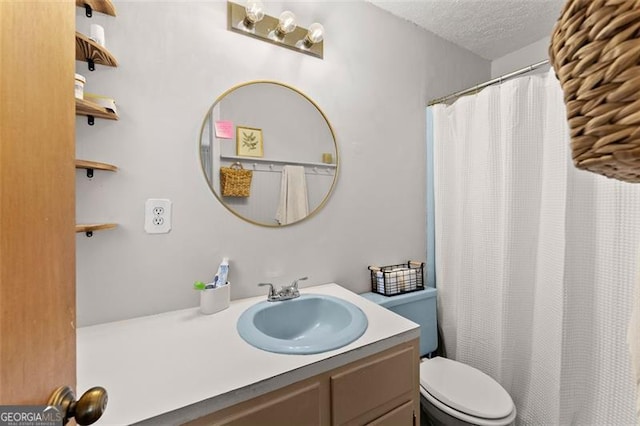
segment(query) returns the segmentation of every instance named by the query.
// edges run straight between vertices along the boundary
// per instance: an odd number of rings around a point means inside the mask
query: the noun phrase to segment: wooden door
[[[64,385],[75,387],[75,158],[74,68],[75,64],[75,3],[71,0],[0,0],[0,404],[44,404],[55,388]]]

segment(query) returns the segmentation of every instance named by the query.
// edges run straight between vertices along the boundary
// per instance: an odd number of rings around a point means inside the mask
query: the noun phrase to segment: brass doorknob
[[[48,405],[60,406],[64,415],[63,424],[67,423],[69,419],[74,418],[77,424],[82,425],[90,425],[97,421],[105,411],[108,399],[107,392],[103,387],[93,387],[85,392],[77,402],[73,390],[66,385],[55,390],[48,400]]]

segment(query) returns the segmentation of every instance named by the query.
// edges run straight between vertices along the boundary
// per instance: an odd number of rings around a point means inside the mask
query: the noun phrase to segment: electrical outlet
[[[146,232],[151,234],[164,233],[168,233],[171,229],[171,210],[172,204],[169,199],[148,199],[145,204],[145,223],[144,228]]]

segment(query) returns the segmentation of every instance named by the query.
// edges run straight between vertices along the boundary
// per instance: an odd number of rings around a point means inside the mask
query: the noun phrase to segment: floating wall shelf
[[[90,71],[95,70],[95,64],[117,67],[118,63],[115,57],[105,48],[83,34],[76,31],[76,60],[87,62]],[[105,119],[118,120],[118,116],[115,110],[109,109],[89,100],[75,98],[76,114],[87,116],[89,125],[93,125],[95,117]],[[112,0],[76,0],[76,6],[84,8],[87,17],[92,17],[94,11],[115,17],[116,11]],[[111,164],[75,159],[75,165],[76,169],[86,169],[88,178],[93,177],[94,170],[117,171],[117,167]],[[87,237],[91,237],[95,231],[114,229],[118,225],[114,223],[94,223],[90,224],[75,224],[76,233],[85,233]]]
[[[99,64],[108,66],[117,67],[118,63],[116,59],[106,48],[91,40],[83,34],[76,32],[76,60],[88,62],[89,71],[95,70],[95,64]]]
[[[115,7],[111,0],[76,0],[76,5],[85,9],[87,17],[92,17],[93,12],[99,12],[108,15],[112,16],[116,16],[116,12]]]
[[[117,166],[105,163],[96,162],[92,161],[82,160],[77,159],[75,162],[75,167],[78,169],[87,169],[87,178],[92,178],[95,170],[114,171],[113,172],[117,171]]]
[[[117,224],[113,223],[104,223],[100,224],[76,224],[76,233],[80,233],[84,232],[87,237],[91,237],[94,231],[113,229],[117,227]]]
[[[258,157],[229,156],[225,155],[220,155],[221,160],[233,161],[237,161],[249,163],[257,163],[268,164],[272,163],[277,164],[283,164],[298,165],[316,167],[333,168],[337,168],[336,164],[332,163],[310,162],[296,161],[273,159]]]
[[[118,115],[111,110],[103,107],[93,102],[82,99],[75,98],[76,110],[76,115],[83,115],[88,117],[88,124],[93,126],[94,122],[94,118],[101,118],[113,120],[118,120]]]

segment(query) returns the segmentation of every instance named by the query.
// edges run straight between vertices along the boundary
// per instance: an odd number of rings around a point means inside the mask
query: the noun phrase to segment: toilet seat
[[[448,406],[442,403],[431,395],[421,386],[420,389],[421,395],[428,401],[440,410],[453,418],[478,426],[504,426],[512,424],[516,417],[516,413],[515,409],[509,416],[501,419],[487,419],[471,416],[459,411],[455,410]]]
[[[484,426],[496,426],[509,424],[515,419],[516,411],[512,399],[502,386],[489,376],[473,367],[445,358],[437,357],[423,361],[420,366],[420,376],[421,394],[436,407],[449,415],[469,423]]]

